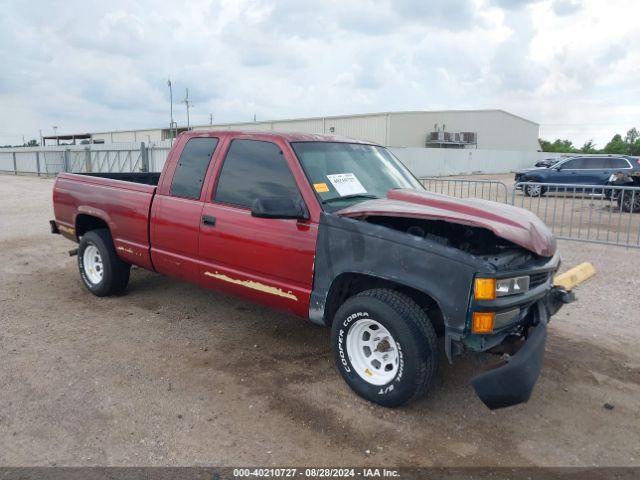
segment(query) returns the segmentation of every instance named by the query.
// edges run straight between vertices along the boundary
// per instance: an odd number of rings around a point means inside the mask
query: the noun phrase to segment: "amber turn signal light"
[[[478,334],[482,334],[491,333],[493,330],[495,314],[494,312],[474,312],[472,318],[472,332]]]
[[[476,278],[474,288],[474,296],[475,300],[494,300],[496,297],[496,278]]]

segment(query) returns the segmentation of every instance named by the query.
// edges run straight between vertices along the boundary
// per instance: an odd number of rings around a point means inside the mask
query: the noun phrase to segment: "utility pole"
[[[210,118],[210,125],[214,124],[213,123],[213,116],[210,112],[209,116]]]
[[[187,114],[187,128],[189,131],[190,127],[190,107],[194,106],[192,102],[189,99],[189,92],[187,87],[185,90],[186,91],[186,95],[184,100],[183,101],[184,104],[185,102]]]
[[[43,146],[43,142],[42,129],[39,129],[40,145],[41,146]]]
[[[57,132],[58,126],[53,126],[54,134],[56,138],[56,145],[59,145],[59,140],[57,136]]]
[[[167,84],[169,88],[170,96],[170,136],[172,140],[175,138],[177,131],[177,126],[174,121],[173,116],[173,104],[172,87],[172,83],[170,79],[168,79]]]

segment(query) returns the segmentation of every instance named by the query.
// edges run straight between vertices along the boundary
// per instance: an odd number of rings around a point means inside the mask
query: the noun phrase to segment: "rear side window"
[[[193,199],[199,199],[200,197],[205,175],[214,151],[218,143],[218,138],[192,138],[186,144],[180,156],[173,178],[170,191],[171,196]]]
[[[590,158],[589,157],[582,159],[585,165],[581,168],[590,169],[602,169],[607,168],[608,163],[608,159],[596,157],[592,157]]]
[[[270,142],[251,140],[233,140],[223,164],[215,194],[215,201],[232,205],[250,208],[257,197],[289,197],[295,199],[301,199],[296,183],[282,152],[278,146]]]
[[[630,168],[629,164],[626,159],[620,158],[610,158],[609,160],[608,158],[609,166],[608,168],[618,169],[619,168]]]

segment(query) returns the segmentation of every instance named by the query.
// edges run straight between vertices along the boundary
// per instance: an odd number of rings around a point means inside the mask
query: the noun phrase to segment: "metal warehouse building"
[[[340,116],[314,117],[309,118],[193,126],[194,130],[231,129],[279,131],[291,131],[322,134],[332,134],[366,140],[387,146],[396,147],[469,148],[500,150],[538,151],[539,124],[502,110],[451,110],[449,111],[427,111],[393,112]],[[155,142],[170,139],[173,133],[167,128],[88,133],[92,142],[100,143],[125,142]],[[181,127],[178,132],[186,130]],[[46,137],[50,140],[56,137]]]

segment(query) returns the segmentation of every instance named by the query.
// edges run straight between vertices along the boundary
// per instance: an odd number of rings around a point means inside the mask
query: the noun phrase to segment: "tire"
[[[335,314],[332,326],[332,346],[337,367],[347,384],[360,396],[379,405],[390,407],[402,405],[422,395],[431,384],[438,367],[437,337],[432,324],[424,311],[410,297],[395,291],[384,289],[372,289],[348,298]],[[390,357],[382,362],[375,363],[375,359],[386,356]],[[371,345],[368,358],[365,346],[368,341]]]
[[[618,208],[625,212],[640,212],[640,191],[632,191],[624,190],[619,193],[617,200]]]
[[[526,183],[523,187],[524,194],[530,197],[539,197],[543,196],[546,192],[546,189],[540,185],[526,185]]]
[[[88,232],[81,237],[77,256],[80,275],[85,286],[90,292],[99,297],[122,293],[128,284],[130,273],[130,265],[122,261],[116,253],[110,233],[107,229],[96,229]]]

